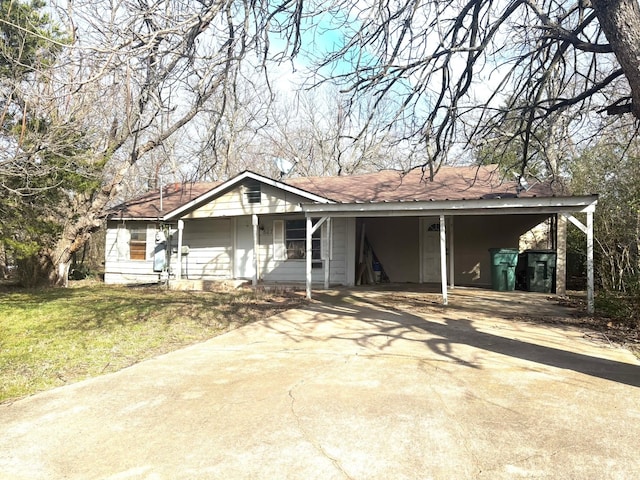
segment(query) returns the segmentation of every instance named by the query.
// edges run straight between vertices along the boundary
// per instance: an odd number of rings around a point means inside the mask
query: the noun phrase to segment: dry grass
[[[28,290],[7,287],[0,289],[0,402],[6,401],[93,376],[118,370],[143,360],[220,334],[230,329],[299,305],[303,301],[301,296],[291,292],[269,293],[244,290],[213,292],[185,292],[169,291],[156,287],[139,288],[117,287],[83,283],[74,288],[62,289]]]

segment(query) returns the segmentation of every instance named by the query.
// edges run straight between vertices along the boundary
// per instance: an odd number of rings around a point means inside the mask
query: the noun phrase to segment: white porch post
[[[179,219],[177,223],[178,231],[177,257],[177,265],[178,263],[177,270],[175,276],[175,280],[181,280],[182,262],[182,249],[183,237],[184,221]]]
[[[595,309],[594,298],[594,243],[593,220],[593,211],[588,211],[587,214],[587,310],[589,314],[593,314]]]
[[[312,235],[321,227],[324,222],[330,222],[330,218],[331,217],[323,217],[318,220],[314,226],[311,216],[306,216],[306,248],[305,252],[306,264],[306,287],[307,299],[311,299],[312,275]],[[330,223],[327,225],[330,231]],[[331,255],[330,249],[328,254]]]
[[[332,247],[333,243],[332,238],[332,226],[331,217],[328,217],[326,223],[326,242],[327,242],[325,254],[324,265],[324,288],[329,290],[330,284],[330,269],[332,257]]]
[[[440,252],[441,274],[441,283],[442,289],[443,305],[448,305],[447,286],[447,272],[446,249],[446,237],[445,216],[440,214]]]
[[[450,216],[450,228],[448,233],[449,241],[449,261],[450,283],[449,285],[452,290],[455,288],[455,277],[454,268],[455,264],[454,255],[454,218],[456,217]]]
[[[420,217],[418,221],[419,227],[419,249],[418,253],[419,261],[419,282],[420,284],[424,283],[424,246],[423,244],[424,240],[425,220],[424,218]]]
[[[306,221],[306,256],[305,254],[306,262],[306,297],[310,300],[312,296],[311,290],[312,290],[312,227],[312,218],[307,216]]]
[[[258,248],[259,244],[258,237],[259,232],[258,229],[259,223],[257,214],[252,214],[253,246],[253,271],[252,285],[256,286],[258,282],[258,264],[259,266],[258,257]]]

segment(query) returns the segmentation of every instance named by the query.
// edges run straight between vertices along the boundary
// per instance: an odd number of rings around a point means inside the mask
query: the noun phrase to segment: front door
[[[421,278],[424,283],[441,283],[440,245],[440,224],[438,218],[421,218],[422,238],[422,273]]]
[[[234,277],[242,279],[252,279],[255,273],[254,263],[253,240],[253,233],[252,220],[251,216],[242,216],[236,218],[236,227],[234,255]]]

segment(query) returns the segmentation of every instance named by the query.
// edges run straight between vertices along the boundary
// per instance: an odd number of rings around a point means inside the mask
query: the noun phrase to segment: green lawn
[[[108,287],[100,285],[64,289],[26,290],[8,288],[0,290],[0,403],[57,386],[121,369],[147,358],[212,337],[228,329],[262,318],[299,304],[301,297],[293,295],[278,295],[242,290],[227,292],[178,292],[155,288]]]

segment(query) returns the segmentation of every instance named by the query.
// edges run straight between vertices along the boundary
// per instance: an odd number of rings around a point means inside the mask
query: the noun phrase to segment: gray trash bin
[[[526,269],[526,287],[527,291],[535,292],[550,293],[555,292],[556,251],[552,250],[528,250],[523,253]]]

